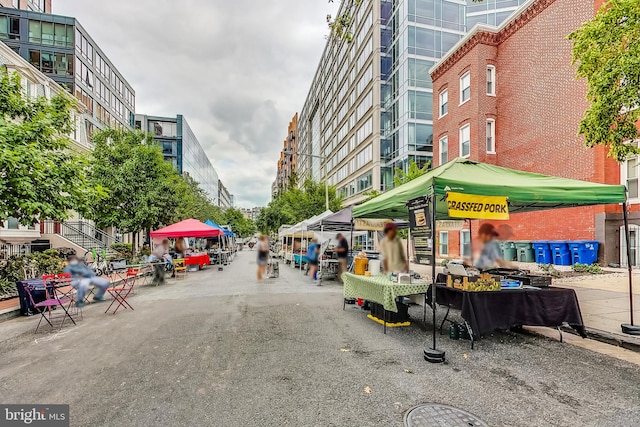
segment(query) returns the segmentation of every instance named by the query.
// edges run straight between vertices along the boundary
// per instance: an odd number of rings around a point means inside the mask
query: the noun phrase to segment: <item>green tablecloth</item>
[[[394,299],[399,296],[405,296],[417,294],[426,293],[428,288],[428,284],[421,282],[409,284],[398,284],[390,281],[386,275],[368,276],[362,276],[349,273],[343,273],[342,278],[344,285],[343,292],[345,298],[360,298],[380,304],[388,311],[397,312],[397,307]]]

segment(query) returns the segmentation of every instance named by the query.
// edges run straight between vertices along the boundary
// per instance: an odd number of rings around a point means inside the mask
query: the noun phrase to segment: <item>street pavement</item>
[[[384,336],[381,326],[367,319],[364,311],[349,305],[343,312],[341,289],[334,281],[316,288],[297,270],[281,265],[279,278],[257,283],[255,277],[255,252],[243,252],[221,272],[214,267],[160,287],[143,287],[130,300],[136,311],[120,311],[115,315],[104,315],[105,304],[89,305],[77,327],[66,327],[59,333],[32,333],[38,318],[22,318],[0,323],[0,403],[70,403],[72,426],[376,426],[402,426],[404,413],[416,404],[431,402],[447,404],[472,412],[491,426],[636,426],[640,421],[640,366],[538,335],[500,333],[484,338],[472,351],[467,341],[451,341],[446,334],[440,337],[439,346],[447,352],[447,364],[433,365],[423,361],[422,352],[430,336],[431,324],[421,325],[422,307],[411,307],[412,317],[421,319],[410,327],[390,330]]]

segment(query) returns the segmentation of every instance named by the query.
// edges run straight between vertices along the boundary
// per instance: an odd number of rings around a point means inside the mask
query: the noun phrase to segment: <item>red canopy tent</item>
[[[152,238],[179,238],[183,237],[187,238],[191,237],[195,238],[204,237],[215,237],[224,235],[223,231],[205,224],[195,219],[188,219],[169,226],[152,232],[150,234]]]

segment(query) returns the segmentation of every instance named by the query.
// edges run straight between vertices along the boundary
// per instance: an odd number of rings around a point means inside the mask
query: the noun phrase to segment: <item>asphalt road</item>
[[[119,312],[114,316],[103,314],[104,304],[85,308],[84,320],[74,327],[65,327],[61,333],[32,333],[38,318],[22,318],[0,324],[0,403],[70,403],[72,425],[77,426],[373,426],[403,426],[403,414],[416,404],[427,402],[446,403],[473,413],[492,426],[635,426],[640,424],[640,367],[534,335],[499,333],[482,341],[471,351],[468,342],[440,339],[448,360],[445,365],[431,365],[421,357],[430,332],[420,323],[383,334],[382,327],[367,319],[364,312],[351,306],[342,311],[341,288],[334,283],[315,288],[298,272],[282,265],[280,278],[256,284],[254,252],[243,252],[223,273],[212,268],[159,288],[142,287],[130,301],[136,310]],[[413,317],[421,317],[421,307],[412,307]]]

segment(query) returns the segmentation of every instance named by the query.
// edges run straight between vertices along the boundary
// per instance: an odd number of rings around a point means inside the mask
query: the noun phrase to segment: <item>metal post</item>
[[[325,186],[325,194],[326,210],[329,210],[329,191],[328,178],[327,163],[327,159],[325,158],[324,157]]]
[[[622,204],[623,212],[624,223],[626,244],[627,256],[629,287],[630,318],[630,325],[634,326],[633,299],[633,283],[632,279],[633,269],[631,257],[630,238],[630,234],[628,221],[627,206],[626,202]],[[624,331],[624,324],[623,329]]]
[[[437,202],[435,190],[435,179],[431,189],[431,199],[429,204],[432,211],[431,222],[431,244],[432,254],[431,258],[432,270],[432,283],[431,287],[433,332],[432,337],[432,347],[425,349],[423,353],[424,359],[431,363],[443,363],[445,360],[445,352],[437,349],[436,322],[436,296],[437,292],[436,285],[436,272],[435,239],[437,230],[436,223]]]

